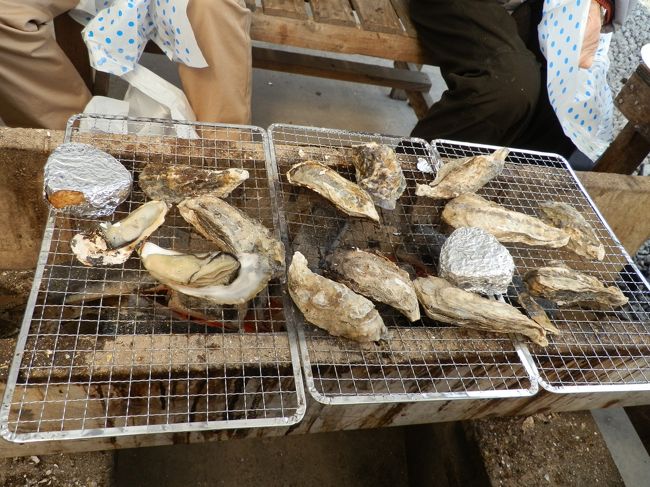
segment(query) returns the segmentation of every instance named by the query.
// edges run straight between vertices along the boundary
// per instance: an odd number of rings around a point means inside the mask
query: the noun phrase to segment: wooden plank
[[[650,236],[650,220],[647,216],[648,208],[650,208],[650,177],[626,176],[589,172],[577,172],[578,177],[614,232],[630,255],[634,255],[640,247]]]
[[[356,26],[356,22],[349,0],[311,0],[310,3],[314,19],[318,22],[340,25]]]
[[[307,14],[305,8],[304,0],[262,0],[262,5],[264,13],[269,15],[297,19],[307,19]]]
[[[427,75],[418,71],[411,71],[407,69],[395,69],[387,67],[310,55],[257,47],[253,47],[253,66],[257,68],[274,70],[312,76],[384,86],[393,87],[418,92],[428,92],[431,86],[431,81]]]
[[[410,17],[409,6],[409,0],[391,0],[391,3],[401,22],[407,34],[412,37],[417,37],[417,32],[412,22]]]
[[[628,122],[610,145],[596,162],[593,171],[600,172],[626,174],[632,174],[643,161],[650,152],[650,141],[640,133],[632,122]]]
[[[399,18],[394,10],[390,0],[351,0],[353,5],[362,25],[363,29],[373,31],[391,33],[405,33],[399,21]]]
[[[335,53],[354,54],[359,54],[393,60],[397,60],[423,64],[432,64],[427,53],[417,40],[405,35],[374,32],[353,27],[319,23],[310,20],[304,21],[276,17],[255,12],[251,28],[251,35],[254,40],[292,46],[326,51]]]
[[[650,140],[650,69],[642,63],[630,77],[621,89],[615,100],[615,104],[626,118],[636,126],[637,131]]]

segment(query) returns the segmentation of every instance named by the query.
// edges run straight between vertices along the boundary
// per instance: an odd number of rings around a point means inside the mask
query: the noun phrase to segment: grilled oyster
[[[542,346],[548,346],[544,328],[524,315],[517,309],[505,303],[487,299],[455,287],[445,280],[437,277],[430,276],[425,278],[419,278],[414,281],[414,285],[419,301],[423,305],[426,315],[435,320],[460,326],[485,331],[499,333],[520,333],[528,337],[535,343]]]
[[[270,231],[259,222],[249,217],[241,211],[215,196],[211,195],[202,195],[197,197],[185,199],[178,206],[181,216],[207,239],[216,243],[221,250],[229,252],[237,256],[248,253],[257,254],[268,261],[268,265],[274,276],[282,274],[285,268],[285,256],[284,245],[278,240],[272,236]]]
[[[305,161],[292,166],[287,172],[286,176],[290,184],[307,187],[327,199],[342,211],[351,216],[358,217],[366,217],[378,222],[379,216],[370,195],[356,184],[348,180],[329,167],[314,161]]]
[[[537,218],[507,209],[496,203],[487,200],[475,194],[468,193],[460,196],[447,203],[442,214],[442,219],[447,223],[455,228],[466,227],[478,227],[492,234],[501,242],[517,242],[532,246],[540,246],[556,248],[565,246],[569,240],[569,235],[562,230],[548,225]]]
[[[98,225],[96,229],[88,233],[77,234],[72,239],[70,245],[72,251],[80,262],[87,266],[119,265],[127,261],[134,249],[154,232],[164,221],[168,208],[167,204],[161,201],[150,201],[139,207],[122,220],[115,223],[103,222]]]
[[[370,195],[376,205],[389,210],[394,210],[398,199],[403,193],[406,187],[406,181],[394,150],[387,146],[373,142],[363,145],[352,147],[352,162],[355,167],[357,184]]]
[[[294,302],[303,314],[307,321],[327,331],[332,335],[341,336],[360,342],[370,342],[379,340],[386,337],[388,333],[383,321],[372,302],[364,297],[355,293],[346,286],[318,275],[309,270],[306,258],[299,252],[295,252],[288,273],[288,290]]]
[[[600,261],[605,257],[605,250],[603,245],[599,240],[594,229],[578,211],[571,205],[565,203],[548,201],[540,204],[540,208],[542,212],[542,219],[550,224],[563,230],[568,234],[570,238],[566,247],[581,256],[588,258],[594,258]]]
[[[529,271],[523,278],[531,294],[545,298],[556,303],[560,306],[573,305],[583,306],[595,309],[606,309],[625,305],[628,301],[620,289],[614,286],[606,287],[596,278],[579,272],[564,266],[556,266],[552,267],[545,267]]]
[[[406,316],[412,322],[421,319],[417,297],[408,273],[398,267],[394,263],[382,256],[359,250],[337,251],[330,260],[330,268],[338,280],[348,286],[354,291],[369,298],[392,306]]]
[[[171,203],[179,203],[185,198],[209,193],[219,197],[225,197],[249,177],[249,172],[243,169],[233,168],[222,170],[204,169],[187,165],[172,165],[154,162],[147,163],[139,176],[138,184],[143,191],[150,199],[161,200]]]
[[[503,170],[505,166],[505,160],[509,152],[507,148],[502,148],[490,154],[450,160],[443,165],[438,172],[434,181],[427,185],[417,184],[416,191],[416,196],[424,196],[437,199],[450,199],[466,193],[473,193],[482,187],[488,182],[498,176]]]
[[[198,255],[186,254],[162,248],[147,241],[139,250],[142,263],[152,276],[171,288],[187,295],[208,300],[215,304],[243,304],[257,295],[267,284],[271,276],[271,269],[266,259],[256,254],[244,253],[235,258],[230,254],[219,252]]]
[[[558,329],[552,323],[548,317],[543,307],[538,304],[530,294],[524,292],[518,293],[518,301],[522,307],[526,310],[527,315],[533,320],[545,329],[547,333],[556,334],[560,333]]]

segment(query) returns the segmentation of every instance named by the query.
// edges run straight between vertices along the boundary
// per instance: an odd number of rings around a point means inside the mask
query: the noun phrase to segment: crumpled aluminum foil
[[[512,280],[515,268],[514,262],[508,250],[492,235],[480,228],[464,227],[454,231],[442,246],[439,263],[439,276],[447,280],[456,286],[467,291],[489,294],[504,294]]]
[[[119,204],[126,200],[131,191],[132,183],[131,173],[118,161],[111,155],[88,144],[76,143],[64,143],[55,149],[50,155],[45,166],[44,177],[44,194],[47,198],[58,191],[77,191],[83,193],[85,200],[82,204],[60,208],[60,211],[79,217],[95,218],[109,215],[113,213]]]

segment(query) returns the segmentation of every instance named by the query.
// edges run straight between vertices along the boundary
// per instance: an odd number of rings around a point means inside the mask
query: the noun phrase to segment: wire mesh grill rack
[[[442,204],[415,196],[415,182],[423,183],[432,177],[417,168],[436,166],[436,159],[425,141],[324,129],[276,124],[269,128],[272,153],[278,168],[281,199],[289,250],[302,252],[315,272],[326,272],[325,258],[337,248],[355,247],[380,251],[415,273],[435,274],[437,257],[445,237],[440,231],[438,217]],[[532,395],[537,391],[537,379],[522,354],[522,348],[508,336],[482,333],[437,323],[425,317],[421,322],[412,323],[390,307],[379,304],[378,309],[392,336],[390,340],[376,344],[361,344],[345,339],[334,337],[302,320],[300,312],[296,310],[301,355],[307,388],[312,396],[320,402],[338,404],[466,398],[509,397]],[[297,162],[313,160],[330,165],[345,177],[354,180],[354,170],[348,161],[350,147],[369,142],[377,142],[397,148],[408,186],[394,211],[379,210],[382,224],[378,225],[369,220],[348,217],[323,198],[308,189],[290,185],[286,178],[286,171]]]
[[[539,301],[548,315],[560,331],[560,335],[548,335],[550,345],[544,348],[527,342],[532,364],[538,371],[540,385],[551,392],[585,392],[650,389],[650,290],[647,282],[604,220],[567,162],[558,155],[515,150],[510,152],[505,171],[479,191],[481,195],[510,209],[538,217],[537,204],[543,201],[567,202],[577,209],[593,227],[605,248],[605,258],[601,261],[589,260],[562,249],[547,249],[516,244],[506,244],[516,263],[515,278],[504,299],[515,306],[522,283],[522,276],[529,270],[548,265],[553,260],[562,261],[571,268],[595,277],[608,286],[617,286],[629,300],[628,304],[618,309],[597,310],[574,306],[559,308],[549,301]],[[442,140],[433,142],[433,148],[441,157],[454,158],[492,152],[494,147],[465,144]]]
[[[241,307],[209,307],[169,293],[151,279],[135,253],[123,266],[92,268],[81,265],[70,251],[69,242],[73,235],[97,223],[50,212],[33,287],[8,382],[1,413],[2,436],[11,441],[30,441],[248,427],[283,426],[298,422],[304,413],[305,400],[294,332],[284,316],[284,283],[275,278],[254,300]],[[147,162],[214,168],[240,167],[249,170],[250,177],[226,199],[279,235],[274,190],[275,175],[270,161],[266,132],[256,127],[177,123],[155,120],[107,118],[83,115],[70,119],[65,141],[89,143],[114,155],[133,175],[133,192],[110,219],[120,220],[146,200],[137,183],[138,175]],[[188,253],[214,248],[193,232],[174,207],[150,240],[160,246]]]

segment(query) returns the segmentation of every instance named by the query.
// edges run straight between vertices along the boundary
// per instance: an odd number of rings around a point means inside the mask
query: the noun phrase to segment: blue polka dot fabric
[[[543,16],[538,28],[540,45],[547,60],[547,87],[549,99],[565,133],[581,151],[593,160],[597,159],[607,147],[613,136],[613,104],[611,91],[606,80],[607,72],[609,68],[608,50],[612,34],[601,34],[592,66],[588,69],[580,68],[579,61],[589,8],[589,0],[544,0]]]
[[[155,42],[168,57],[173,61],[199,68],[206,67],[207,64],[198,46],[186,13],[188,0],[82,0],[71,15],[86,26],[82,34],[89,51],[91,65],[98,70],[120,76],[133,70],[149,40]]]

